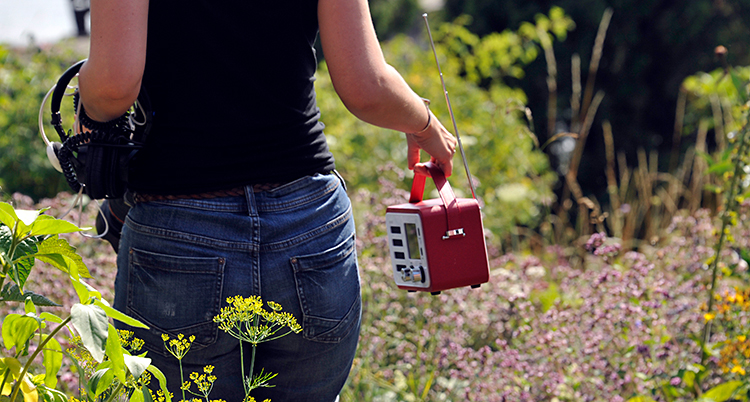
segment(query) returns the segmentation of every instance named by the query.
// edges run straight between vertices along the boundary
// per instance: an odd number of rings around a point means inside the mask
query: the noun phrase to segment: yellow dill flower
[[[741,342],[745,342],[746,338],[747,339],[745,335],[739,335],[738,337],[737,335],[737,340]]]
[[[213,320],[218,324],[219,328],[237,339],[256,345],[261,342],[273,340],[292,332],[299,333],[302,329],[292,314],[282,311],[281,305],[271,301],[267,303],[269,310],[265,310],[262,299],[257,294],[249,297],[235,296],[227,298],[228,306],[222,308],[217,316]],[[286,332],[279,332],[287,328]]]
[[[745,375],[746,373],[746,371],[740,366],[736,365],[731,369],[731,373],[738,373],[741,375]]]
[[[713,313],[707,313],[703,315],[705,316],[704,317],[705,321],[710,321],[712,320],[717,316]]]
[[[192,335],[186,340],[183,334],[178,334],[178,337],[175,339],[170,339],[167,334],[162,334],[162,338],[164,342],[166,348],[176,359],[181,360],[186,355],[190,348],[192,343],[195,339],[195,336]]]

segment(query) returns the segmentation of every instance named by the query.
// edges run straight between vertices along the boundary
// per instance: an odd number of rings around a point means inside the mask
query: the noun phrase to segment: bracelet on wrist
[[[77,91],[74,96],[74,107],[78,115],[78,122],[89,130],[106,131],[110,131],[116,128],[122,128],[127,127],[129,111],[121,116],[106,122],[102,122],[94,120],[87,115],[83,104],[80,100],[80,96]]]
[[[431,120],[432,114],[429,108],[430,102],[430,100],[426,98],[421,98],[425,105],[425,107],[428,113],[428,119],[427,123],[423,129],[419,131],[411,133],[412,134],[417,134],[425,132],[430,126],[431,124]]]

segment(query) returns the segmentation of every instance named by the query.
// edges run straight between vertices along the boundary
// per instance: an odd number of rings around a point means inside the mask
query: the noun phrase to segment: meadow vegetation
[[[583,194],[576,180],[592,118],[605,95],[596,91],[595,79],[582,80],[580,72],[571,77],[558,77],[553,44],[564,39],[574,23],[558,8],[517,30],[478,37],[467,30],[462,19],[435,29],[441,65],[483,209],[492,276],[480,289],[454,289],[435,296],[398,290],[393,283],[384,224],[386,206],[407,200],[411,173],[406,171],[404,135],[361,124],[342,107],[321,64],[317,88],[327,135],[355,205],[363,299],[362,334],[352,373],[342,394],[342,401],[716,401],[747,401],[750,390],[750,321],[750,224],[747,122],[750,69],[726,66],[685,79],[675,123],[675,139],[695,138],[694,143],[679,143],[669,163],[660,163],[656,155],[641,151],[633,168],[613,145],[617,130],[605,122],[607,197]],[[18,209],[50,208],[45,213],[55,217],[70,209],[73,195],[60,190],[58,174],[48,167],[35,124],[38,103],[63,69],[85,55],[56,49],[0,49],[0,147],[0,197]],[[504,78],[524,75],[524,66],[538,57],[546,58],[550,104],[555,105],[556,88],[569,80],[574,88],[571,103],[576,122],[569,133],[552,133],[553,141],[574,140],[570,170],[559,176],[550,165],[534,130],[534,116],[554,120],[554,109],[530,112],[523,91],[504,84]],[[386,55],[419,94],[432,99],[432,109],[444,122],[450,122],[432,52],[425,40],[399,36],[383,44]],[[107,244],[75,234],[60,234],[80,255],[102,300],[111,300],[116,258]],[[25,287],[71,310],[81,294],[71,285],[70,272],[40,264],[25,281]],[[56,387],[80,399],[78,370],[61,370]],[[595,77],[609,18],[605,12],[586,75]],[[96,209],[92,201],[83,210],[72,209],[66,220],[91,226]],[[468,196],[467,180],[460,167],[450,181],[460,196]],[[24,304],[9,303],[4,312],[24,311]],[[66,357],[64,367],[72,368],[76,359]],[[35,307],[40,311],[57,311],[58,307]],[[76,346],[61,338],[62,349]]]

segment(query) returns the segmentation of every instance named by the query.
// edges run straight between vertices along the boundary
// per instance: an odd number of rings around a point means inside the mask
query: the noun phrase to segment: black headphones
[[[39,122],[41,135],[47,146],[47,155],[51,163],[56,169],[64,174],[69,185],[74,192],[84,191],[92,199],[111,198],[119,198],[123,196],[127,187],[128,164],[142,147],[151,127],[154,114],[147,94],[143,85],[134,106],[121,117],[110,122],[89,127],[90,131],[82,132],[77,128],[65,132],[60,111],[63,97],[74,95],[74,110],[80,110],[77,87],[74,94],[66,93],[69,84],[78,73],[85,60],[81,60],[64,72],[44,99],[40,112]],[[51,122],[62,142],[50,142],[43,129],[43,110],[50,94]]]

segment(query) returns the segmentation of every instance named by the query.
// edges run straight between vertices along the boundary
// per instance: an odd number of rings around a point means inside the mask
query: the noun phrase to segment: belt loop
[[[337,170],[334,169],[332,172],[340,181],[345,191],[347,191],[347,187],[346,183],[344,179]]]
[[[244,185],[244,190],[247,207],[247,212],[248,216],[257,216],[258,214],[255,196],[255,191],[253,185]]]

